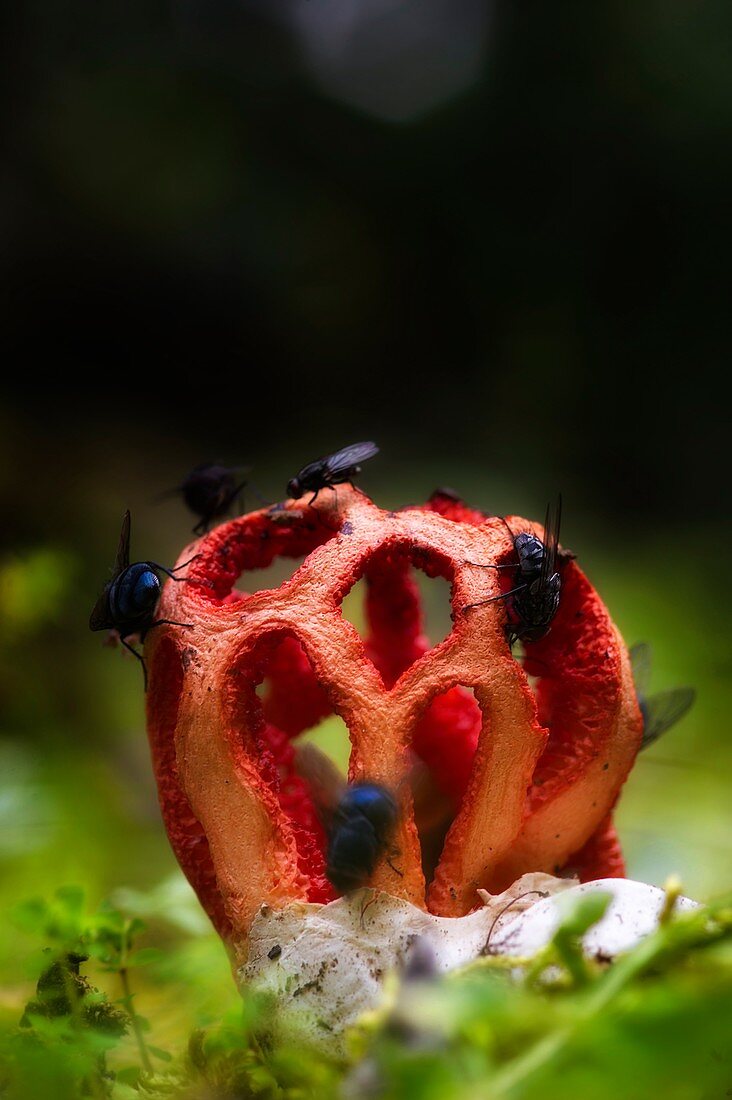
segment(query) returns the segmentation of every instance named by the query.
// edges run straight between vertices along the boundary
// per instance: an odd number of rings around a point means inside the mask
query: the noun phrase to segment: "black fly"
[[[548,505],[544,527],[544,541],[532,532],[522,532],[515,536],[504,520],[512,539],[517,561],[503,565],[481,565],[480,568],[514,569],[513,585],[509,591],[467,606],[465,610],[499,600],[507,599],[508,615],[506,630],[510,645],[519,640],[531,642],[539,640],[547,633],[559,607],[561,579],[557,566],[559,556],[558,543],[561,518],[561,495],[555,509]]]
[[[397,802],[390,791],[376,783],[364,782],[347,785],[333,761],[313,744],[306,744],[296,748],[295,765],[298,774],[306,781],[320,820],[328,835],[326,874],[332,885],[342,894],[362,887],[371,875],[380,857],[387,849],[398,818]],[[390,866],[399,873],[389,859]]]
[[[694,689],[687,687],[672,689],[651,695],[647,694],[651,670],[651,647],[646,643],[639,643],[631,648],[629,652],[637,698],[643,719],[644,727],[640,749],[644,749],[653,743],[684,716],[694,703],[696,695]]]
[[[247,480],[241,478],[242,469],[232,468],[213,463],[199,465],[192,470],[178,488],[186,505],[193,514],[199,517],[199,521],[193,529],[193,534],[204,535],[213,521],[227,514],[237,498],[247,484]]]
[[[91,613],[89,624],[91,631],[115,630],[121,642],[142,664],[145,684],[147,689],[147,672],[144,659],[126,639],[131,635],[138,634],[141,642],[152,628],[166,624],[182,626],[190,625],[162,619],[155,619],[155,611],[161,592],[161,582],[157,572],[162,572],[175,581],[184,581],[185,578],[175,577],[175,572],[188,562],[172,570],[151,561],[138,562],[130,564],[130,513],[128,509],[124,516],[112,577],[106,584]]]
[[[335,809],[328,845],[326,875],[334,887],[343,894],[363,886],[375,869],[376,864],[386,848],[397,821],[398,814],[396,801],[387,789],[376,784],[365,782],[349,785]]]
[[[379,449],[373,442],[361,442],[344,448],[334,453],[315,460],[302,468],[295,477],[288,482],[287,491],[290,497],[297,499],[309,491],[313,494],[309,502],[311,505],[322,489],[327,488],[334,490],[336,485],[349,482],[360,473],[361,463],[375,456]]]

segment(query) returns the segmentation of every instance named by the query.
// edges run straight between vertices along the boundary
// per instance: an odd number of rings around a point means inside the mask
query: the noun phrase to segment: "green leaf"
[[[43,898],[32,898],[17,904],[11,908],[10,915],[11,922],[18,928],[28,932],[37,933],[43,932],[49,916],[49,905]]]
[[[83,887],[79,885],[67,885],[60,888],[56,891],[55,896],[61,904],[61,909],[71,918],[79,918],[83,914],[86,894]]]
[[[117,1082],[135,1087],[139,1081],[142,1074],[142,1069],[138,1066],[129,1066],[117,1071],[115,1077]]]
[[[163,953],[160,949],[153,947],[146,947],[138,950],[129,955],[126,961],[126,966],[129,968],[143,966],[160,961],[164,957]]]
[[[165,1062],[172,1062],[172,1055],[168,1052],[155,1046],[148,1044],[147,1047],[148,1051],[157,1058]]]

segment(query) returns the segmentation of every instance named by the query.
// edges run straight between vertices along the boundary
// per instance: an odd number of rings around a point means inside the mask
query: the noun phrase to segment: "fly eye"
[[[298,478],[293,478],[288,482],[287,489],[288,495],[292,498],[297,499],[300,495],[300,486]]]

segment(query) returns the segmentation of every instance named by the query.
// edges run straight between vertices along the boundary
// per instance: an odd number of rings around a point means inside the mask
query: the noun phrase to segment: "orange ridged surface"
[[[351,737],[350,779],[380,782],[395,790],[402,809],[394,853],[378,864],[370,884],[440,915],[460,916],[478,905],[477,887],[500,890],[524,872],[581,866],[584,879],[603,866],[622,867],[612,852],[605,823],[640,746],[641,722],[625,648],[601,600],[574,562],[563,561],[561,606],[547,637],[527,647],[524,667],[512,654],[505,637],[505,600],[466,610],[467,605],[506,591],[512,570],[477,569],[474,563],[512,562],[513,546],[505,524],[438,493],[426,507],[383,512],[358,490],[339,485],[337,493],[322,491],[312,506],[293,501],[225,523],[181,552],[180,562],[198,554],[188,569],[188,584],[166,584],[158,614],[192,627],[163,626],[150,633],[145,647],[149,667],[148,724],[164,819],[177,857],[222,936],[240,945],[261,902],[327,901],[335,896],[324,875],[325,837],[306,784],[295,772],[292,739],[332,711],[343,717]],[[459,803],[431,883],[425,884],[410,792],[410,770],[417,754],[440,789]],[[412,572],[415,566],[452,584],[453,631],[430,650]],[[306,558],[279,588],[249,594],[233,589],[238,579],[255,584],[257,573],[278,557]],[[360,577],[366,578],[369,635],[365,641],[341,612],[342,600]],[[513,531],[542,529],[518,517],[507,518]],[[536,693],[526,674],[539,677]]]

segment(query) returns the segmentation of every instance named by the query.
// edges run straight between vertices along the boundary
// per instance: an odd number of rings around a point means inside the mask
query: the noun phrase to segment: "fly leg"
[[[477,607],[483,606],[489,603],[505,599],[513,595],[526,589],[529,585],[523,584],[507,592],[470,604],[466,605],[461,609],[464,612]]]
[[[156,562],[152,561],[148,563],[163,572],[173,580],[176,581],[182,581],[187,579],[174,576],[175,574],[196,560],[202,555],[196,554],[191,557],[191,558],[172,569],[163,566]]]
[[[187,624],[172,620],[155,620],[145,631],[145,637],[153,629],[161,625],[174,625],[189,629],[193,629],[193,624]],[[145,691],[147,691],[147,685],[148,681],[147,674],[147,667],[145,663],[144,658],[133,649],[122,639],[120,639],[125,646],[141,661],[143,666]]]
[[[152,629],[161,625],[174,625],[190,629],[194,629],[194,624],[183,623],[178,621],[162,619],[164,620],[155,620],[147,629],[146,634]]]
[[[400,853],[394,850],[390,855],[386,857],[386,861],[389,867],[401,878],[404,876],[404,872],[395,866],[391,858],[392,855],[398,856]]]
[[[462,564],[473,567],[487,569],[494,569],[499,570],[511,568],[519,568],[518,563],[494,564],[484,564],[470,561],[466,559]]]
[[[144,680],[144,690],[146,693],[148,684],[147,667],[143,655],[141,654],[123,638],[119,638],[121,643],[140,663],[142,667]]]
[[[199,553],[171,570],[155,562],[150,562],[151,565],[158,569],[166,575],[173,581],[179,583],[189,583],[195,586],[206,588],[211,588],[210,582],[188,577],[179,577],[174,574],[179,571],[201,556]]]

